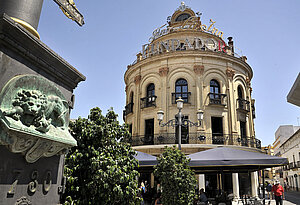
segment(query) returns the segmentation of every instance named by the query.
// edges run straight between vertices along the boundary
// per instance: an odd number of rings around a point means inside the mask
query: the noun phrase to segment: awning
[[[260,153],[238,149],[222,147],[212,149],[195,153],[187,156],[191,159],[190,165],[194,170],[211,171],[225,171],[229,172],[248,171],[255,171],[267,168],[285,165],[288,164],[288,160],[286,158],[278,157]]]
[[[157,164],[157,162],[156,157],[149,154],[144,153],[142,152],[136,151],[137,155],[135,155],[135,158],[139,161],[139,165],[140,167],[147,166],[153,166]]]

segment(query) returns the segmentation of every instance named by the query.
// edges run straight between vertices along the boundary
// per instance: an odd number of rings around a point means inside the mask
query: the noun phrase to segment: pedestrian
[[[201,188],[200,191],[200,202],[204,202],[206,205],[208,203],[208,199],[205,193],[203,188]]]
[[[276,179],[275,184],[272,188],[272,192],[273,192],[275,197],[276,205],[283,205],[284,194],[284,190],[282,186],[281,186],[279,181],[277,180]]]
[[[273,187],[271,183],[268,182],[267,186],[266,187],[267,192],[269,200],[270,199],[272,199],[272,195],[271,190],[272,192],[272,187]]]
[[[157,195],[157,197],[155,201],[155,205],[162,205],[161,193],[159,192]]]

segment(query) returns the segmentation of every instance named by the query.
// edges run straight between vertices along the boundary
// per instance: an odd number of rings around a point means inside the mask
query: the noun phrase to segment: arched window
[[[217,80],[213,79],[210,82],[210,95],[209,93],[210,99],[210,103],[213,104],[221,104],[220,86]]]
[[[237,89],[238,94],[238,98],[237,100],[238,104],[238,108],[239,110],[248,111],[246,112],[250,111],[250,102],[246,99],[245,98],[242,86],[240,84]]]
[[[131,113],[133,113],[133,108],[134,102],[133,104],[134,100],[134,95],[132,91],[130,94],[130,95],[128,104],[125,106],[125,109],[123,113],[123,117]]]
[[[141,108],[156,106],[156,102],[155,89],[155,85],[152,83],[148,85],[146,89],[146,96],[143,98],[141,98]]]
[[[238,86],[238,99],[244,99],[243,94],[243,90],[241,86]]]
[[[130,103],[133,104],[134,98],[134,93],[132,91],[130,94]]]
[[[134,112],[133,111],[134,99],[134,94],[135,93],[131,92],[130,97],[130,102],[128,106],[129,112],[130,113]]]
[[[210,92],[212,93],[219,94],[220,92],[220,86],[217,80],[214,79],[210,81]]]
[[[148,85],[147,88],[147,94],[146,94],[148,98],[152,98],[150,97],[155,96],[155,85],[152,83]]]
[[[188,103],[189,92],[188,91],[188,84],[186,80],[184,79],[178,79],[175,84],[175,102],[172,103],[176,103],[176,101],[180,96],[184,101],[186,103]]]

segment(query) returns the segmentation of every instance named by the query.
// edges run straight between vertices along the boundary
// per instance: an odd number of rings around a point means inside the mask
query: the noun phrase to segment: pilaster
[[[233,81],[235,74],[235,72],[233,68],[231,63],[227,63],[227,67],[226,74],[228,78],[227,97],[228,103],[227,108],[228,106],[228,111],[229,115],[228,118],[229,127],[232,133],[237,133],[237,126],[236,111],[234,89],[234,85]]]
[[[232,177],[233,191],[234,199],[235,201],[240,198],[239,193],[239,182],[238,173],[232,173]]]

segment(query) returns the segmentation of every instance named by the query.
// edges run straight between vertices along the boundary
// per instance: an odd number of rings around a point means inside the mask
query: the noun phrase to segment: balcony
[[[242,136],[237,139],[239,143],[241,143],[242,146],[248,146],[249,144],[249,142],[247,136]]]
[[[253,138],[248,138],[240,135],[209,133],[189,133],[182,136],[182,144],[205,144],[228,145],[232,145],[250,147],[261,149],[261,141],[257,139]],[[171,144],[178,144],[178,138],[176,133],[160,133],[162,134],[147,135],[137,136],[133,136],[131,142],[132,146],[152,145]]]
[[[176,104],[176,100],[181,97],[182,100],[184,100],[184,103],[189,103],[191,102],[190,98],[191,92],[182,92],[180,93],[172,93],[172,104]]]
[[[240,111],[245,112],[249,112],[250,110],[250,102],[247,100],[239,98],[238,100],[237,98],[237,110]]]
[[[151,97],[147,97],[141,98],[141,108],[154,107],[156,107],[156,100],[157,96],[149,96]]]
[[[226,104],[225,97],[228,95],[224,94],[212,93],[208,93],[209,99],[209,105],[220,105],[225,106]]]
[[[295,163],[291,162],[293,163],[289,163],[288,167],[289,165],[289,169],[294,169],[295,167]]]
[[[123,110],[123,116],[127,116],[128,114],[133,113],[133,107],[134,103],[130,103],[125,106],[125,110]]]

